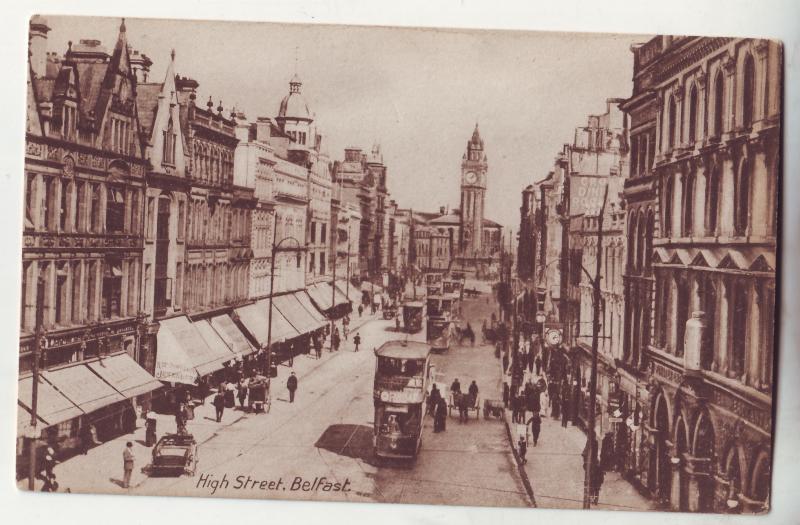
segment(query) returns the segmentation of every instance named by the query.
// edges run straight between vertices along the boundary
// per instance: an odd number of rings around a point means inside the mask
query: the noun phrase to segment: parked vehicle
[[[151,474],[170,474],[179,476],[183,474],[194,476],[198,459],[198,446],[192,434],[166,434],[159,439],[152,452]]]

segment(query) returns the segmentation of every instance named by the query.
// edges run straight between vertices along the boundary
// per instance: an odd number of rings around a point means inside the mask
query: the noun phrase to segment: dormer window
[[[167,128],[163,133],[164,137],[163,144],[163,163],[173,165],[175,164],[176,135],[174,131],[173,122],[172,118],[170,118]]]

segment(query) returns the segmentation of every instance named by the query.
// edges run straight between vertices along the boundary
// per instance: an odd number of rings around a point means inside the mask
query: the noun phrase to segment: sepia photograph
[[[22,179],[21,260],[18,330],[16,485],[20,491],[90,494],[761,515],[771,509],[778,345],[784,47],[771,38],[367,26],[61,15],[42,12],[27,19],[26,105],[23,172],[9,175]]]

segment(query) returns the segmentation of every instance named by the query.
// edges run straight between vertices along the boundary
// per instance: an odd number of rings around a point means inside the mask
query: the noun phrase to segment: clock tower
[[[484,152],[484,143],[480,136],[477,122],[471,138],[467,143],[466,151],[462,159],[461,171],[460,242],[460,254],[464,256],[480,256],[482,249],[484,208],[485,204],[485,195],[487,184],[487,158]]]

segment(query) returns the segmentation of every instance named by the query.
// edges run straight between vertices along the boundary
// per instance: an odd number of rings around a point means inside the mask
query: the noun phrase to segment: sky
[[[584,125],[588,115],[605,112],[607,98],[630,97],[632,82],[632,44],[648,40],[648,36],[405,28],[138,19],[125,19],[129,44],[153,60],[149,81],[163,81],[172,48],[176,53],[175,73],[198,80],[198,104],[204,104],[211,95],[215,106],[221,101],[227,114],[233,105],[250,119],[277,114],[280,101],[288,92],[288,82],[296,70],[303,83],[302,91],[331,160],[343,159],[345,147],[356,146],[368,150],[379,142],[387,168],[389,192],[400,207],[427,210],[458,206],[461,158],[477,121],[489,161],[486,217],[517,230],[522,188],[546,176],[563,144],[571,141],[575,128]],[[49,25],[48,50],[63,54],[70,40],[97,39],[111,52],[118,35],[120,19],[46,16]]]

